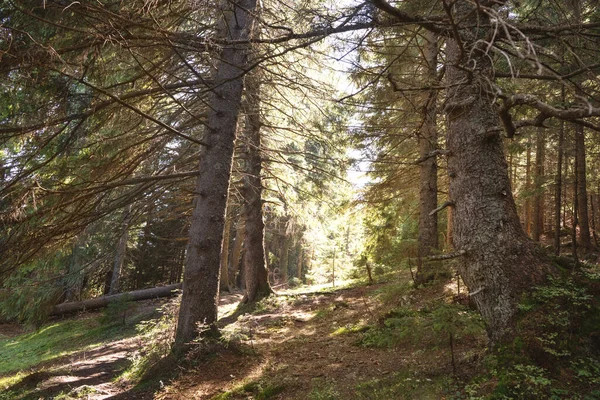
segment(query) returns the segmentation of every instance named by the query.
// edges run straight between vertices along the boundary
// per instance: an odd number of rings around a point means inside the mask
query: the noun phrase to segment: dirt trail
[[[134,394],[128,395],[125,388],[113,380],[130,364],[129,356],[141,346],[137,337],[132,337],[105,344],[88,351],[83,351],[40,365],[30,374],[9,390],[17,393],[25,389],[36,389],[24,397],[24,399],[51,399],[60,393],[67,394],[73,398],[84,398],[88,400],[98,400],[114,398],[125,399],[152,398],[152,394]],[[220,303],[220,310],[224,313],[235,307],[242,297],[240,292],[222,296]],[[153,310],[158,307],[155,303],[152,306]]]
[[[127,357],[138,345],[135,337],[105,345],[90,352],[78,354],[63,365],[57,365],[51,374],[44,372],[32,374],[21,383],[27,387],[38,387],[34,399],[43,398],[50,399],[52,395],[60,392],[81,393],[79,398],[121,400],[154,398],[161,400],[190,399],[210,399],[219,394],[237,389],[236,393],[228,395],[227,399],[254,399],[257,392],[238,390],[245,385],[258,382],[262,385],[271,385],[276,390],[267,398],[286,400],[306,400],[313,388],[322,386],[324,391],[335,390],[335,399],[356,398],[357,384],[371,380],[391,377],[399,371],[410,371],[409,381],[418,374],[420,379],[427,379],[429,375],[449,375],[453,372],[446,351],[432,349],[424,357],[422,344],[413,345],[409,344],[394,348],[366,348],[356,344],[358,334],[349,332],[365,325],[375,325],[384,311],[382,303],[368,293],[382,287],[377,285],[322,293],[272,296],[264,305],[261,311],[228,319],[223,329],[224,339],[230,337],[233,343],[243,343],[221,351],[211,358],[195,360],[195,367],[184,371],[174,382],[169,382],[156,393],[132,391],[112,381],[128,363]],[[230,312],[241,298],[240,294],[223,296],[220,309],[223,314]],[[432,295],[423,290],[421,294],[426,298]]]
[[[235,331],[245,338],[244,342],[250,346],[249,354],[225,352],[208,362],[191,371],[157,395],[157,399],[209,399],[219,394],[260,379],[275,383],[281,392],[269,399],[305,399],[314,385],[334,385],[339,399],[352,398],[357,383],[376,378],[383,378],[409,365],[413,369],[419,369],[421,361],[417,347],[399,350],[365,348],[356,345],[356,334],[339,334],[341,328],[354,326],[362,320],[373,323],[378,314],[376,301],[364,293],[368,290],[373,290],[377,287],[366,288],[362,287],[328,294],[303,295],[271,312],[257,315],[241,316],[236,323]],[[448,361],[441,352],[431,365],[431,357],[427,366],[421,366],[423,370],[449,369]],[[250,393],[240,393],[227,399],[238,399],[253,398]]]

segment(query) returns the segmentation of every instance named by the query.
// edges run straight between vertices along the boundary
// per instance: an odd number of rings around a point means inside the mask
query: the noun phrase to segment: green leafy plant
[[[540,367],[533,365],[516,364],[511,368],[499,370],[498,375],[499,381],[492,398],[501,399],[536,399],[549,398],[551,394],[551,380],[547,378],[547,371]]]
[[[483,325],[480,319],[473,313],[469,312],[462,306],[444,303],[433,310],[431,324],[433,331],[439,333],[439,337],[441,341],[447,340],[450,349],[453,372],[456,376],[457,370],[456,366],[455,347],[456,340],[462,336],[479,334],[482,331]]]
[[[135,352],[130,357],[131,364],[120,377],[132,381],[138,381],[158,362],[170,353],[172,344],[174,340],[178,311],[179,299],[175,299],[167,303],[160,308],[162,315],[158,318],[140,322],[136,327],[139,334],[138,338],[142,344],[141,348]]]
[[[132,303],[130,297],[126,295],[123,295],[112,301],[108,305],[103,311],[103,315],[100,321],[104,324],[118,324],[125,325],[128,312],[132,306]]]
[[[322,379],[313,379],[312,384],[312,388],[308,396],[308,400],[338,400],[340,395],[336,389],[334,384],[330,381]]]

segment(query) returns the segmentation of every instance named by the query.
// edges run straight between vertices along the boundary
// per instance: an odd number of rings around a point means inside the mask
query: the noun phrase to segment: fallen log
[[[103,296],[96,298],[75,302],[62,303],[55,306],[50,314],[52,316],[102,308],[108,306],[109,303],[126,298],[130,301],[137,301],[171,296],[175,294],[174,290],[180,289],[182,285],[180,282],[176,284],[122,293],[108,296]]]

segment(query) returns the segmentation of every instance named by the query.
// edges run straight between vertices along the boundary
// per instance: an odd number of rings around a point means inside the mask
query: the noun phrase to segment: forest
[[[17,399],[573,399],[600,400],[600,48],[600,10],[597,0],[239,0],[1,0],[0,5],[0,400]]]

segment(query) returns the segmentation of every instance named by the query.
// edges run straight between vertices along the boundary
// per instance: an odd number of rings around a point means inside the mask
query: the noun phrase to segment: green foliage
[[[393,347],[403,343],[427,343],[449,345],[448,339],[450,335],[453,340],[459,340],[464,337],[483,334],[483,325],[478,315],[472,311],[460,305],[438,303],[418,310],[407,306],[395,308],[380,319],[380,324],[362,334],[359,343],[367,347]]]
[[[271,399],[285,390],[285,386],[261,381],[250,381],[230,391],[222,393],[211,398],[211,400],[231,400],[239,398],[247,399],[250,395],[252,399],[259,400],[266,400]]]
[[[52,308],[60,299],[63,289],[60,285],[60,272],[66,262],[66,258],[62,251],[47,255],[44,259],[35,260],[15,271],[2,282],[4,291],[0,291],[0,316],[8,320],[13,320],[33,326],[38,326],[46,320]]]
[[[515,364],[513,367],[502,370],[499,376],[499,381],[492,398],[497,399],[530,399],[532,400],[545,398],[549,398],[551,393],[551,380],[547,378],[547,371],[540,367],[532,365]]]
[[[521,337],[525,344],[524,348],[534,360],[542,363],[561,358],[568,357],[577,352],[581,344],[581,335],[586,329],[586,319],[594,319],[598,309],[594,304],[594,296],[589,293],[588,285],[577,276],[566,278],[550,278],[547,285],[535,288],[534,292],[521,303],[519,307],[522,315],[520,322]],[[597,329],[597,327],[588,327],[592,329]]]
[[[443,303],[434,309],[431,315],[431,326],[434,332],[439,333],[441,338],[449,335],[459,339],[462,336],[476,335],[482,333],[483,325],[481,320],[478,315],[465,307],[460,305]]]
[[[133,306],[129,297],[124,295],[110,302],[107,307],[103,310],[102,314],[101,322],[107,325],[114,324],[118,324],[125,325],[128,310]]]
[[[582,357],[576,359],[572,361],[570,367],[574,374],[577,380],[585,384],[589,384],[591,386],[595,386],[600,385],[600,360],[590,357]]]
[[[313,379],[311,383],[311,390],[308,395],[308,400],[339,400],[340,398],[339,392],[335,389],[335,384],[331,381],[323,379]]]
[[[517,335],[512,342],[498,348],[486,358],[488,372],[482,374],[467,387],[467,392],[480,398],[503,399],[600,399],[600,360],[594,349],[593,335],[598,335],[600,317],[598,309],[598,283],[590,277],[589,271],[583,270],[578,272],[571,272],[563,278],[549,278],[547,285],[535,288],[530,295],[523,299],[519,307],[520,314],[517,326]]]
[[[281,308],[284,303],[285,305],[285,297],[281,296],[269,296],[262,299],[256,303],[253,309],[253,314],[260,314],[273,312]]]
[[[9,339],[0,341],[0,359],[4,361],[0,365],[0,374],[5,374],[17,371],[23,371],[40,363],[51,360],[83,350],[87,350],[101,344],[106,340],[116,340],[132,335],[136,332],[132,327],[112,326],[103,325],[98,318],[92,317],[82,318],[50,323],[43,326],[37,331]]]
[[[452,382],[450,378],[442,376],[432,379],[425,377],[421,377],[407,370],[404,370],[388,377],[375,379],[358,384],[355,389],[356,398],[362,400],[415,399],[435,399],[442,398],[453,399],[453,396],[448,396],[449,388]],[[441,395],[446,393],[446,396]]]
[[[162,359],[170,354],[175,335],[176,323],[178,315],[179,299],[174,299],[162,306],[159,310],[162,314],[159,318],[143,321],[136,326],[140,340],[144,345],[129,357],[131,362],[130,366],[124,371],[121,377],[129,381],[136,382],[142,379],[147,372]]]

